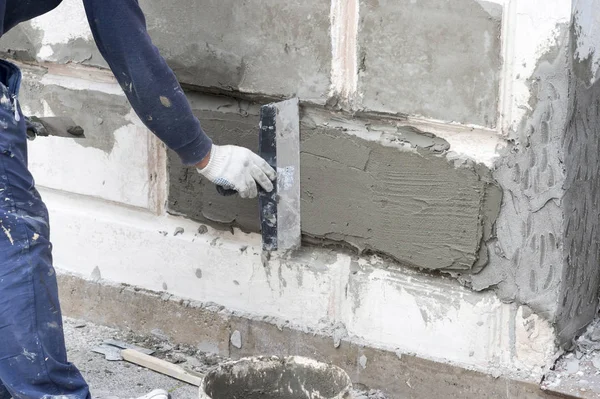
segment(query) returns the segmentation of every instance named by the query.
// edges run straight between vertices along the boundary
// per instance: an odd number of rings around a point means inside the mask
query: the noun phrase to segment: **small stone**
[[[181,235],[183,234],[185,230],[181,227],[177,227],[175,230],[174,235],[175,236]]]
[[[198,234],[202,235],[208,233],[208,229],[207,226],[204,225],[200,225],[198,229]]]
[[[233,332],[230,339],[232,345],[237,348],[240,349],[242,348],[242,337],[240,331],[237,330]]]
[[[595,342],[600,342],[600,328],[596,328],[591,332],[590,337],[590,339]]]
[[[74,136],[79,137],[84,135],[84,130],[82,127],[78,126],[71,126],[73,127],[69,127],[67,130],[68,133]]]
[[[359,359],[359,363],[362,368],[365,369],[366,369],[367,361],[368,360],[366,356],[364,355],[362,355]]]
[[[179,364],[187,362],[186,361],[186,356],[180,353],[176,353],[171,356],[171,362],[175,364]]]
[[[96,266],[93,271],[91,275],[91,280],[94,282],[99,282],[101,279],[101,274],[100,270],[98,266]]]
[[[568,361],[565,366],[565,371],[569,374],[574,374],[578,372],[580,367],[579,361],[577,359],[573,359],[573,360]]]
[[[335,325],[333,333],[334,347],[336,349],[337,349],[341,346],[342,340],[348,336],[347,330],[344,324],[343,323],[339,323]]]
[[[167,343],[162,343],[164,344],[160,345],[160,351],[164,352],[168,352],[172,350],[173,350],[173,346]]]
[[[86,323],[82,322],[80,323],[75,324],[74,328],[80,329],[86,327],[87,325]]]
[[[202,277],[202,270],[200,269],[196,269],[195,274],[198,279],[201,279]]]
[[[153,329],[152,331],[151,329],[151,334],[157,338],[162,340],[167,341],[168,339],[168,337],[162,330],[158,329]]]

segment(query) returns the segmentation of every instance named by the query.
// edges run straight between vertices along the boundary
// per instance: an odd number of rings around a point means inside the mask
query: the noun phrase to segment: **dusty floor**
[[[187,399],[198,398],[197,388],[162,375],[123,361],[107,361],[103,355],[91,351],[107,339],[115,339],[156,351],[155,356],[198,372],[204,373],[225,359],[203,353],[191,347],[185,347],[169,343],[159,330],[150,336],[139,336],[132,333],[95,325],[91,323],[70,319],[65,319],[65,335],[70,361],[76,364],[90,385],[94,398],[102,399],[117,398],[121,399],[138,397],[156,388],[167,389],[172,395],[173,399]],[[387,399],[380,391],[372,390],[365,392],[353,391],[353,399]]]
[[[546,375],[543,383],[543,387],[566,395],[572,395],[579,398],[600,398],[600,318],[597,318],[588,328],[584,334],[576,340],[574,351],[566,354],[557,361],[553,369]]]

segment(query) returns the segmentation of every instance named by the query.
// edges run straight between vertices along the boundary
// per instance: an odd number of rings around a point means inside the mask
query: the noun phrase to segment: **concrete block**
[[[392,143],[401,133],[376,141],[369,141],[315,122],[306,113],[302,123],[301,152],[302,228],[305,238],[321,243],[350,245],[361,251],[381,253],[394,258],[404,264],[420,268],[468,271],[477,271],[487,263],[487,247],[481,244],[491,237],[491,227],[499,210],[501,194],[484,167],[457,165],[436,151],[440,145],[437,138],[410,132],[405,133],[417,148],[409,149]],[[205,223],[214,222],[241,228],[246,231],[259,231],[257,201],[219,197],[213,185],[202,180],[195,171],[182,167],[175,155],[171,153],[169,206],[172,212],[185,215]],[[217,103],[192,101],[196,112],[216,141],[240,145],[256,150],[258,139],[258,118],[254,109],[248,116],[242,115],[237,107],[221,107]]]
[[[485,1],[470,0],[360,0],[359,43],[359,96],[365,109],[385,112],[420,115],[430,118],[492,127],[496,125],[501,63],[501,24],[502,6]]]
[[[275,0],[251,0],[242,2],[234,0],[212,0],[199,2],[195,0],[178,0],[166,3],[160,0],[144,0],[141,4],[146,14],[150,34],[182,82],[187,84],[253,93],[282,96],[297,95],[303,99],[325,100],[330,85],[331,47],[329,20],[330,2],[315,0],[299,2],[290,2]]]
[[[146,15],[148,30],[157,46],[182,83],[189,85],[273,96],[298,96],[305,100],[325,102],[330,87],[331,49],[329,21],[330,2],[315,0],[300,2],[284,2],[276,0],[253,0],[242,2],[231,0],[213,0],[207,1],[177,0],[166,3],[159,0],[143,0],[140,4]],[[65,0],[57,9],[33,21],[22,24],[3,37],[0,51],[23,60],[49,61],[62,63],[73,62],[106,67],[106,63],[99,54],[88,27],[84,11],[80,0]]]

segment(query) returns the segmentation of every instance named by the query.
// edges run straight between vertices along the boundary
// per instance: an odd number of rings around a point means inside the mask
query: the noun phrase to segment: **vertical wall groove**
[[[355,95],[357,90],[358,78],[357,42],[358,30],[359,8],[359,0],[332,0],[330,17],[331,21],[332,61],[331,79],[332,83],[331,91],[330,95],[339,97],[342,102],[350,103]]]

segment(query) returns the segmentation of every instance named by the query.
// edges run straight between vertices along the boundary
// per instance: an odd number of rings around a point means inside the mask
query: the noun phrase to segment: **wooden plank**
[[[142,353],[132,349],[126,349],[121,352],[123,359],[129,362],[149,369],[195,386],[200,386],[203,380],[202,376],[194,374],[172,363]]]

